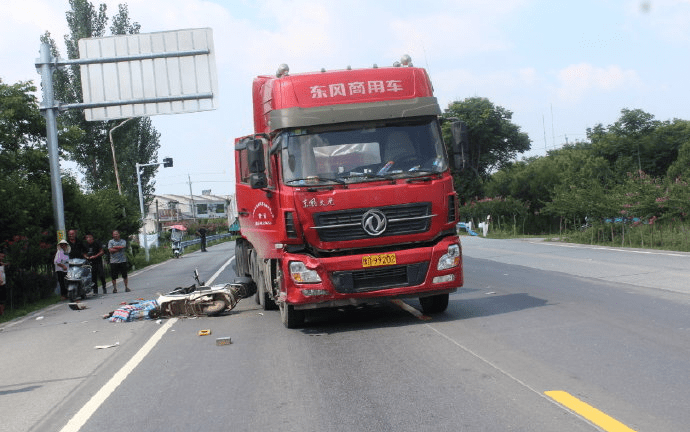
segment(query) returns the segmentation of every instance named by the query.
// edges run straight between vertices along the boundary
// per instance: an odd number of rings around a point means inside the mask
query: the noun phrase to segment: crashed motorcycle
[[[92,279],[92,269],[87,260],[82,258],[73,258],[68,261],[69,268],[65,277],[65,282],[67,286],[68,298],[72,303],[79,297],[85,300],[87,295],[94,287],[94,283]]]
[[[160,310],[160,315],[164,317],[183,316],[216,316],[235,307],[240,300],[254,295],[256,291],[256,286],[252,279],[247,277],[238,277],[231,283],[208,286],[199,280],[199,272],[195,269],[194,277],[198,285],[194,284],[188,287],[179,287],[167,294],[160,295],[157,300]]]

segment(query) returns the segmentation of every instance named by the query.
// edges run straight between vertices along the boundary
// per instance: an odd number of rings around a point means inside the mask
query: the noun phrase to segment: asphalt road
[[[155,298],[156,293],[192,283],[192,270],[198,267],[203,279],[209,279],[232,258],[232,243],[210,247],[208,253],[196,252],[131,275],[132,293],[90,297],[86,311],[72,311],[63,303],[4,326],[0,334],[0,429],[10,431],[90,431],[115,430],[178,431],[261,431],[279,429],[283,431],[680,431],[689,425],[690,378],[688,374],[690,347],[690,254],[615,250],[517,240],[492,240],[464,237],[465,287],[453,294],[447,312],[430,318],[422,316],[414,299],[402,305],[390,303],[356,309],[329,309],[310,314],[304,329],[285,330],[276,311],[263,311],[249,298],[223,317],[110,324],[100,316],[133,298]],[[215,284],[233,279],[231,264],[218,273]],[[231,345],[216,346],[218,337],[231,337]],[[197,336],[206,328],[212,335]],[[113,348],[95,349],[117,343]]]

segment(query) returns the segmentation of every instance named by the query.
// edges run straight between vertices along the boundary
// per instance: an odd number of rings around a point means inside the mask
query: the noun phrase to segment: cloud
[[[580,100],[589,92],[594,91],[613,92],[621,89],[640,86],[641,81],[636,71],[632,70],[624,70],[619,67],[614,65],[604,68],[596,67],[587,63],[583,63],[569,66],[559,71],[557,77],[560,84],[556,90],[557,97],[561,100],[567,102],[575,102]]]

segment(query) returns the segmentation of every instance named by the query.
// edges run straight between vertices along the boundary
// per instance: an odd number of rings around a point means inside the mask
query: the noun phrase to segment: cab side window
[[[248,160],[247,153],[247,148],[236,151],[235,157],[237,158],[239,167],[239,174],[238,172],[240,182],[244,184],[249,184],[249,177],[250,177]]]

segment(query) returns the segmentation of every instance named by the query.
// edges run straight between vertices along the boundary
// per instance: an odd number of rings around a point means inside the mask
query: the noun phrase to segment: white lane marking
[[[153,335],[131,359],[82,407],[75,415],[61,430],[61,432],[77,432],[90,418],[95,412],[146,356],[153,348],[166,332],[177,320],[177,318],[171,318]]]
[[[572,248],[590,249],[633,253],[654,255],[658,255],[680,257],[690,257],[690,255],[686,254],[675,253],[667,252],[658,252],[642,250],[636,250],[616,248],[612,248],[600,246],[577,245],[569,244],[563,244],[544,242],[537,242],[529,241],[530,244],[550,246]]]
[[[233,256],[219,268],[219,270],[205,283],[209,285],[213,283],[213,282],[225,269],[232,261],[235,257]]]

